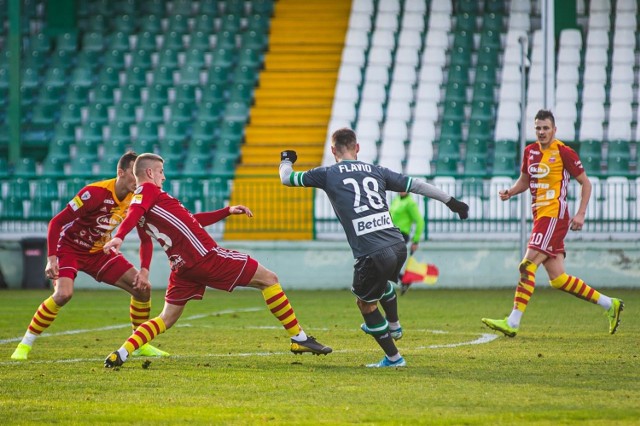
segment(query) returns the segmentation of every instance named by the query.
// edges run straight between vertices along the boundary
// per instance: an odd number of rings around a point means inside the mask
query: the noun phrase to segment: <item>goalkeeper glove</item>
[[[289,161],[293,164],[297,161],[297,156],[296,151],[292,150],[286,150],[281,152],[281,161]]]
[[[467,219],[468,217],[469,206],[465,203],[458,200],[452,197],[446,204],[449,209],[453,212],[458,214],[460,219]]]

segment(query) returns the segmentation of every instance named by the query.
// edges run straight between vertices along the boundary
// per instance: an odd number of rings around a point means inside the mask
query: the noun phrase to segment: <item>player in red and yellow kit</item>
[[[133,174],[133,164],[138,155],[130,151],[122,156],[117,165],[117,177],[87,185],[50,221],[48,229],[48,260],[45,271],[46,276],[54,281],[54,293],[41,304],[34,315],[24,337],[12,355],[13,360],[26,360],[36,338],[55,320],[60,309],[72,298],[74,283],[78,271],[85,272],[96,280],[124,289],[131,294],[130,317],[133,329],[148,320],[150,315],[150,284],[148,278],[149,264],[142,263],[140,273],[120,254],[103,251],[103,246],[111,237],[111,233],[123,220],[129,207],[135,188],[135,178]],[[149,345],[140,349],[136,355],[151,356],[165,356],[169,354]]]
[[[148,249],[153,238],[160,244],[169,259],[171,270],[164,308],[159,316],[144,323],[127,339],[121,347],[106,358],[104,365],[108,368],[122,365],[133,351],[150,341],[176,323],[188,301],[202,299],[206,286],[231,292],[235,287],[244,286],[260,289],[270,311],[281,323],[291,338],[291,352],[298,353],[329,354],[332,349],[317,342],[312,336],[308,336],[300,326],[286,295],[279,284],[277,275],[246,254],[220,247],[202,227],[218,222],[231,214],[245,214],[251,218],[252,212],[245,206],[233,206],[211,212],[192,214],[176,199],[162,190],[162,185],[165,180],[162,157],[153,154],[141,154],[133,165],[138,186],[133,197],[129,211],[113,239],[104,245],[105,252],[118,251],[124,238],[136,226],[141,239],[141,259],[144,264],[149,264],[153,251]]]
[[[618,328],[620,314],[624,307],[623,300],[608,297],[586,284],[582,279],[569,275],[565,271],[564,260],[565,256],[564,239],[569,229],[578,231],[582,229],[591,192],[591,184],[576,152],[555,138],[556,128],[554,115],[549,110],[539,110],[535,117],[535,129],[538,141],[527,146],[524,153],[520,177],[512,187],[499,193],[500,198],[504,201],[529,189],[532,197],[533,228],[524,258],[519,266],[520,278],[515,293],[513,310],[506,319],[481,319],[488,326],[512,338],[517,334],[522,316],[535,288],[535,275],[540,263],[544,266],[548,274],[551,286],[600,306],[606,310],[609,321],[609,333],[614,334]],[[581,200],[577,211],[571,219],[566,197],[570,177],[575,178],[581,186]]]

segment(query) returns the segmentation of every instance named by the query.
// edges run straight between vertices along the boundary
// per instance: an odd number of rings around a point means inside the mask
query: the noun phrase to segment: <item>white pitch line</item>
[[[71,335],[91,332],[112,330],[131,327],[131,323],[126,324],[116,325],[90,329],[79,329],[53,333],[44,333],[38,337],[46,337],[51,337],[65,335]],[[183,318],[184,321],[205,318],[211,316],[231,314],[246,312],[254,312],[264,310],[264,308],[254,307],[256,308],[245,308],[233,310],[225,310],[203,314],[198,314]],[[22,341],[22,337],[16,337],[18,338],[0,339],[0,344]]]

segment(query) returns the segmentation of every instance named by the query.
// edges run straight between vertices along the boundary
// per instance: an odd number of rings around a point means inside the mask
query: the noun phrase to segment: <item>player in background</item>
[[[542,264],[546,270],[552,287],[561,290],[579,298],[601,306],[606,312],[609,322],[609,333],[614,335],[619,324],[620,314],[624,307],[623,301],[600,293],[585,283],[582,279],[569,275],[565,272],[564,259],[566,255],[564,244],[564,240],[568,230],[580,231],[583,227],[592,187],[577,153],[572,149],[555,138],[556,131],[555,118],[549,110],[539,110],[535,117],[535,129],[538,141],[527,146],[523,156],[520,176],[511,188],[499,192],[500,199],[504,201],[529,189],[532,197],[533,227],[527,250],[519,267],[520,278],[516,288],[513,309],[510,315],[504,319],[481,319],[487,326],[510,337],[515,337],[518,332],[521,320],[535,288],[535,277],[538,267]],[[581,199],[577,212],[570,218],[566,196],[570,177],[574,177],[581,186]]]
[[[392,201],[389,207],[389,211],[394,225],[400,230],[406,244],[411,241],[409,255],[413,255],[418,248],[420,239],[423,234],[425,224],[423,215],[420,213],[418,205],[412,197],[406,192],[400,192]],[[404,295],[409,288],[411,284],[407,284],[401,283],[402,272],[397,279],[401,284],[401,295]]]
[[[293,165],[297,159],[296,151],[282,151],[279,172],[282,183],[287,186],[306,187],[315,187],[325,191],[344,230],[355,260],[352,290],[357,299],[357,304],[364,319],[361,329],[372,336],[386,354],[380,362],[366,365],[370,367],[404,367],[406,362],[399,352],[394,341],[400,339],[403,333],[399,319],[396,293],[390,281],[395,282],[408,253],[401,232],[393,225],[386,200],[386,191],[411,192],[443,202],[462,219],[468,218],[468,206],[427,182],[403,175],[386,168],[358,161],[359,146],[354,130],[344,128],[333,132],[331,149],[337,164],[326,167],[320,167],[304,172],[294,172]],[[383,308],[385,316],[378,310],[378,304]]]
[[[151,238],[155,239],[165,251],[172,269],[165,297],[165,305],[160,315],[142,324],[124,343],[121,347],[106,358],[104,365],[108,368],[122,365],[132,352],[168,329],[178,321],[188,300],[201,300],[207,287],[231,292],[238,286],[247,286],[259,289],[270,311],[280,322],[291,338],[290,350],[297,354],[308,352],[318,355],[331,353],[332,349],[319,343],[313,337],[306,334],[298,323],[295,313],[275,274],[246,254],[220,247],[203,227],[217,222],[232,214],[245,214],[252,218],[252,212],[246,207],[241,205],[228,207],[212,212],[192,214],[176,199],[161,189],[165,179],[162,156],[146,153],[140,155],[133,166],[138,186],[133,197],[129,211],[113,239],[104,245],[104,251],[114,250],[118,252],[126,235],[136,226],[141,236],[141,258],[150,261],[152,250],[145,250],[151,243]]]
[[[79,271],[85,272],[97,281],[106,283],[123,289],[131,294],[129,313],[133,330],[149,319],[151,303],[148,274],[149,263],[142,263],[140,273],[120,254],[109,251],[103,253],[103,246],[111,237],[111,233],[122,221],[125,216],[136,186],[132,167],[138,154],[129,151],[120,158],[117,164],[117,177],[89,184],[82,189],[49,223],[47,236],[48,256],[45,274],[48,278],[54,280],[54,293],[41,304],[34,315],[22,340],[18,345],[11,357],[15,360],[26,360],[36,339],[56,318],[61,308],[73,297],[74,281]],[[169,354],[150,345],[139,348],[135,356],[168,356]]]

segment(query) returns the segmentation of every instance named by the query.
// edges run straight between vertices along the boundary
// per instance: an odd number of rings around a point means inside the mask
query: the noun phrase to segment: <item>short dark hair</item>
[[[134,163],[138,156],[138,154],[131,150],[128,151],[122,155],[118,162],[117,167],[119,169],[126,170]]]
[[[339,152],[343,152],[346,150],[354,150],[357,143],[356,133],[352,129],[348,128],[342,128],[335,131],[332,135],[332,140],[333,144]]]
[[[536,113],[535,118],[535,120],[545,120],[549,119],[552,123],[555,128],[555,118],[553,114],[550,110],[541,109]]]

